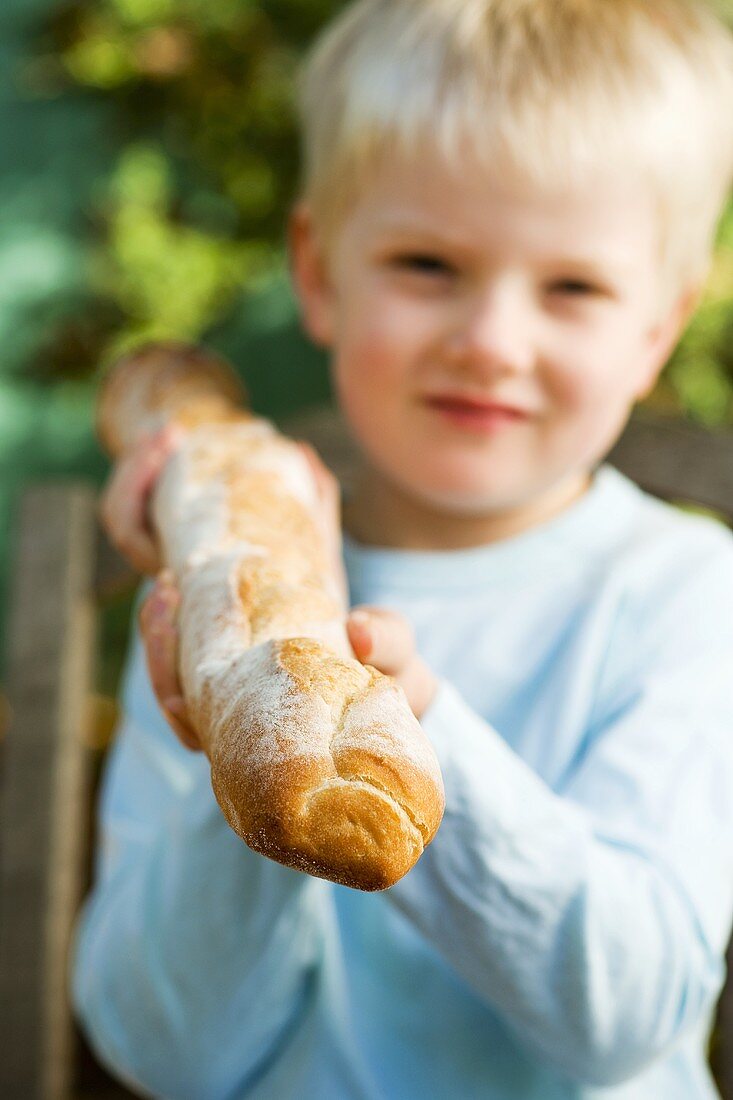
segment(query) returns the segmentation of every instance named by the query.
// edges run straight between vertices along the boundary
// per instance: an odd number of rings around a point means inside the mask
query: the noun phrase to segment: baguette
[[[314,476],[300,448],[264,419],[245,410],[243,392],[226,362],[199,348],[170,342],[147,345],[117,361],[102,383],[97,408],[97,435],[112,459],[134,447],[142,436],[173,422],[181,429],[181,442],[164,467],[152,494],[151,514],[164,565],[172,571],[181,594],[179,617],[179,672],[188,714],[209,760],[213,792],[229,825],[253,850],[293,869],[367,892],[389,888],[413,866],[438,829],[444,809],[444,790],[437,758],[397,682],[355,659],[345,629],[346,608],[319,524]]]

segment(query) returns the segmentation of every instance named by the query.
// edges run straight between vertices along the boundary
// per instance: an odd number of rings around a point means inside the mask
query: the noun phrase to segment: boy
[[[651,389],[700,293],[733,164],[733,51],[730,37],[704,7],[681,0],[362,0],[337,19],[308,60],[300,96],[305,134],[305,181],[289,227],[292,271],[307,333],[331,351],[335,392],[365,462],[365,473],[344,509],[344,559],[354,605],[348,626],[356,655],[400,680],[438,755],[446,786],[446,813],[437,837],[412,871],[389,892],[368,896],[290,871],[250,852],[226,826],[212,795],[206,758],[183,750],[157,711],[139,640],[125,680],[125,716],[106,775],[97,880],[77,933],[73,994],[79,1016],[101,1059],[145,1095],[196,1100],[434,1098],[688,1100],[715,1096],[704,1053],[733,913],[733,540],[723,527],[655,502],[602,462],[637,400]],[[155,549],[143,525],[144,496],[174,441],[165,436],[119,465],[107,492],[105,514],[114,539],[142,569],[156,571]],[[183,743],[195,749],[175,677],[175,593],[164,576],[143,608],[142,622],[152,683]],[[315,461],[334,545],[340,539],[333,483]]]

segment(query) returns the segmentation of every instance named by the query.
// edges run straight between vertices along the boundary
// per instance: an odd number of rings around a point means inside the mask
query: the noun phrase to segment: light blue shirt
[[[77,928],[72,983],[76,1011],[100,1059],[145,1096],[182,1100],[698,1100],[716,1095],[705,1063],[705,1045],[733,914],[733,536],[721,524],[658,503],[608,466],[602,466],[590,491],[563,514],[517,537],[479,548],[446,552],[399,551],[344,545],[353,602],[392,607],[413,622],[421,654],[441,679],[438,693],[422,722],[440,761],[446,789],[446,813],[436,838],[407,876],[385,893],[363,894],[287,869],[250,851],[226,825],[211,791],[208,761],[181,748],[156,708],[136,638],[124,680],[125,715],[109,759],[103,790],[96,881]]]

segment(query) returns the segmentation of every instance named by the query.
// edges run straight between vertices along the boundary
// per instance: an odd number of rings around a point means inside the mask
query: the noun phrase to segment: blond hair
[[[544,185],[566,187],[607,168],[640,169],[653,185],[660,216],[660,244],[666,276],[676,288],[706,274],[718,219],[733,179],[733,36],[709,5],[695,0],[355,0],[327,27],[306,56],[298,80],[298,103],[303,141],[301,196],[310,202],[323,239],[328,242],[384,155],[417,155],[427,142],[455,163],[470,147],[479,167],[511,171]]]

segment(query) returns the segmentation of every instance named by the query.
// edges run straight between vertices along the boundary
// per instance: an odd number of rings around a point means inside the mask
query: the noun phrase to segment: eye
[[[561,280],[551,285],[550,290],[557,293],[571,297],[591,297],[603,295],[603,290],[598,286],[583,280],[568,279],[566,280]]]
[[[455,269],[448,263],[439,257],[426,253],[407,253],[396,256],[392,262],[395,266],[421,274],[430,275],[449,275],[455,273]]]

